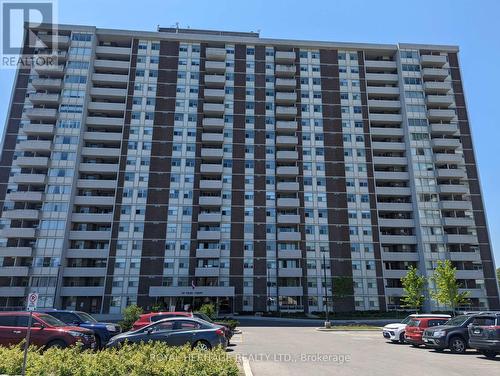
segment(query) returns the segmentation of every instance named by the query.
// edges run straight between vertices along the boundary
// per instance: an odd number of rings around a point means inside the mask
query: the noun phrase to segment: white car
[[[395,343],[399,342],[401,343],[405,343],[405,329],[407,324],[411,319],[416,318],[434,317],[451,318],[451,315],[441,314],[411,314],[404,319],[399,323],[392,323],[387,325],[383,327],[382,333],[384,338],[388,339]]]

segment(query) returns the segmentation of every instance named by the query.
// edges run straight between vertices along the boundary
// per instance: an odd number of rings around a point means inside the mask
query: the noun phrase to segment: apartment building
[[[125,306],[136,303],[147,309],[160,303],[172,310],[213,301],[224,312],[322,311],[327,300],[334,311],[399,309],[403,292],[400,279],[412,265],[430,280],[438,260],[450,259],[457,268],[457,278],[471,296],[471,309],[500,309],[499,294],[461,79],[457,46],[405,44],[389,45],[266,39],[255,33],[162,28],[155,32],[99,29],[91,26],[60,25],[30,29],[45,45],[35,48],[25,47],[22,54],[56,62],[22,67],[17,72],[3,142],[0,170],[0,310],[23,307],[28,292],[39,292],[41,306],[79,309],[108,316],[119,315]],[[426,308],[441,309],[429,298]]]

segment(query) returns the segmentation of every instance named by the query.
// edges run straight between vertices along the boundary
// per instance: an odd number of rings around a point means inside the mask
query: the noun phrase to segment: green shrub
[[[205,314],[210,318],[213,320],[215,319],[216,315],[216,310],[214,305],[212,304],[203,304],[198,311]]]
[[[143,309],[140,307],[136,305],[131,305],[126,307],[123,311],[123,320],[118,323],[121,325],[123,331],[127,331],[131,329],[134,322],[138,320],[140,315],[143,313]]]
[[[223,349],[218,348],[211,351],[191,350],[189,346],[179,347],[170,347],[162,343],[150,343],[146,344],[131,344],[118,349],[107,349],[97,352],[88,351],[75,347],[64,349],[51,348],[43,352],[31,346],[29,353],[26,375],[31,376],[160,376],[170,375],[223,376],[238,376],[238,369],[235,359],[227,354]],[[0,374],[17,375],[21,373],[23,351],[18,347],[0,347]]]
[[[232,319],[216,319],[215,321],[219,322],[217,323],[228,325],[233,331],[239,324],[240,323],[236,320]]]

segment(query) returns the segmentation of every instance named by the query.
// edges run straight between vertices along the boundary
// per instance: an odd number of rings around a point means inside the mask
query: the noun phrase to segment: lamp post
[[[324,286],[324,294],[325,314],[325,319],[324,326],[325,328],[329,328],[331,327],[331,323],[329,320],[328,296],[327,287],[327,283],[326,262],[326,257],[324,253],[323,252],[323,256]]]

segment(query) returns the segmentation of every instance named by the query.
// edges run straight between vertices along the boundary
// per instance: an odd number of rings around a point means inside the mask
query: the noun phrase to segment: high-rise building
[[[233,312],[294,311],[323,311],[326,297],[336,311],[400,309],[402,292],[401,279],[412,265],[430,280],[438,260],[451,259],[462,288],[470,292],[470,309],[500,309],[493,259],[467,115],[456,46],[405,44],[365,44],[266,39],[255,33],[162,28],[155,32],[113,30],[62,24],[55,29],[40,27],[31,30],[45,46],[24,49],[23,55],[36,55],[35,64],[18,69],[4,136],[0,170],[0,309],[22,308],[27,292],[38,291],[41,306],[79,309],[106,315],[118,315],[126,305],[137,303],[147,309],[158,304],[181,310],[186,304],[217,303],[220,310]],[[429,298],[427,309],[443,309]]]

